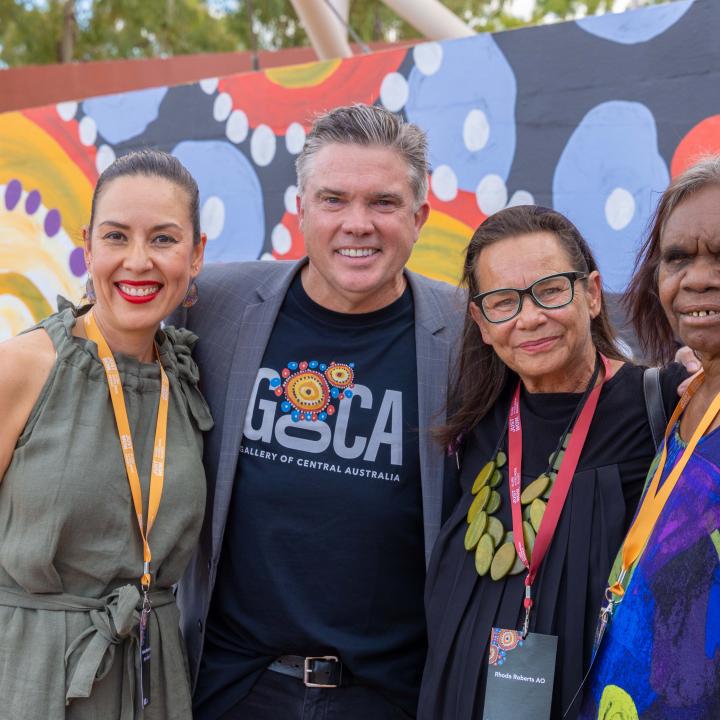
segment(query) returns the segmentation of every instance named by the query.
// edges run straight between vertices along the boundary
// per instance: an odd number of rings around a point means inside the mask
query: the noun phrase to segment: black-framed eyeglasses
[[[574,298],[575,281],[588,278],[588,272],[569,271],[540,278],[524,289],[508,288],[502,288],[475,295],[472,300],[480,309],[484,317],[491,323],[501,323],[512,319],[520,313],[524,296],[528,295],[538,307],[546,309],[556,309],[570,304]]]

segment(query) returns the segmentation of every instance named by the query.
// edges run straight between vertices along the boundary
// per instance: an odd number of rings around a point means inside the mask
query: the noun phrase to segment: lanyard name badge
[[[508,460],[509,484],[513,529],[513,540],[518,557],[526,569],[524,607],[525,612],[522,630],[499,628],[492,628],[491,633],[488,672],[483,719],[490,720],[507,717],[521,717],[525,720],[546,720],[550,717],[556,660],[557,636],[529,632],[531,611],[533,607],[532,586],[556,530],[597,406],[602,387],[610,374],[609,361],[600,354],[604,372],[603,381],[588,389],[585,401],[575,423],[529,558],[525,544],[521,510],[522,428],[520,413],[520,381],[512,398],[508,420]],[[597,367],[590,384],[592,385],[597,377]]]
[[[121,381],[113,355],[99,328],[91,310],[83,317],[87,337],[96,344],[105,371],[136,517],[143,546],[143,569],[140,581],[143,597],[139,626],[140,706],[144,708],[150,704],[150,668],[151,652],[149,619],[152,609],[148,593],[152,582],[151,563],[152,557],[148,539],[159,509],[164,481],[165,456],[169,399],[169,381],[160,361],[158,348],[154,347],[161,375],[161,388],[156,426],[149,492],[147,526],[144,521],[142,491],[136,463],[128,416]]]
[[[666,428],[660,459],[650,484],[644,496],[622,547],[621,556],[622,563],[618,577],[615,583],[607,587],[605,594],[606,604],[601,610],[594,643],[593,659],[597,654],[608,624],[613,614],[625,595],[627,574],[643,552],[658,519],[694,450],[698,442],[708,429],[720,411],[720,394],[716,395],[706,411],[682,454],[660,488],[660,483],[667,461],[667,445],[670,434],[695,393],[704,381],[704,375],[700,374],[690,385],[682,396],[671,417]]]

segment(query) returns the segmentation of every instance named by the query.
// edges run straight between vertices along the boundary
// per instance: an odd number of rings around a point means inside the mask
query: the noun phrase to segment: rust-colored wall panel
[[[217,77],[252,71],[252,53],[246,51],[242,52],[211,53],[177,56],[164,59],[140,59],[30,66],[0,70],[0,112],[52,104],[62,101],[130,91],[149,87],[164,86],[193,82],[208,77]],[[314,50],[308,46],[272,52],[259,51],[259,64],[261,69],[312,62],[317,59]],[[371,43],[371,49],[383,49],[411,44]],[[362,54],[357,46],[353,46],[353,53]]]

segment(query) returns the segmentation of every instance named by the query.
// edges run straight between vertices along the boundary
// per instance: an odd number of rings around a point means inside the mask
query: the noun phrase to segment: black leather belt
[[[291,655],[285,655],[278,658],[269,665],[268,670],[300,679],[307,687],[326,688],[334,688],[350,684],[350,673],[343,674],[342,663],[337,656],[313,656],[307,657]]]

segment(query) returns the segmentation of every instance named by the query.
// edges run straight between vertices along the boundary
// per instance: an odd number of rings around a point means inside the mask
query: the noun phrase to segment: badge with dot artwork
[[[523,637],[522,633],[514,629],[492,628],[490,637],[485,700],[482,718],[486,720],[506,720],[511,717],[526,720],[549,720],[551,711],[558,637],[530,632]]]
[[[290,414],[293,421],[324,421],[336,412],[336,407],[332,402],[353,397],[354,379],[354,363],[338,363],[334,361],[329,364],[315,360],[298,362],[292,361],[282,370],[280,378],[273,378],[270,382],[270,386],[277,397],[284,397],[280,407],[282,411]]]

